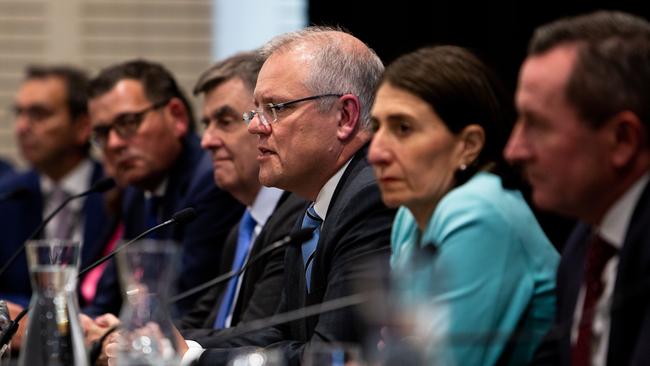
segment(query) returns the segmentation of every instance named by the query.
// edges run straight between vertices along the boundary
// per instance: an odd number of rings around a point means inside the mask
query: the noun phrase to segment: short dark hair
[[[650,115],[650,42],[650,23],[645,19],[622,12],[610,11],[599,11],[578,16],[560,19],[542,26],[536,30],[529,44],[529,56],[540,55],[556,47],[565,46],[575,46],[577,50],[577,57],[566,87],[566,99],[575,107],[579,116],[594,128],[601,126],[606,120],[621,111],[628,110],[636,114],[647,126]]]
[[[432,46],[423,48],[401,56],[388,66],[382,78],[382,82],[411,93],[429,104],[453,134],[458,134],[467,126],[473,124],[481,125],[485,133],[485,145],[476,160],[472,163],[471,172],[488,168],[511,182],[514,175],[505,161],[502,153],[513,125],[515,116],[511,98],[494,73],[469,50],[454,46]],[[468,174],[455,183],[460,185],[472,175]]]
[[[54,65],[50,66],[38,65],[30,65],[25,72],[25,81],[37,79],[43,79],[52,77],[59,78],[64,82],[66,91],[66,101],[71,120],[74,121],[80,117],[88,114],[87,99],[88,78],[85,72],[75,67],[64,65]]]
[[[191,131],[195,131],[195,124],[192,106],[179,86],[170,71],[165,68],[162,64],[142,59],[137,59],[110,66],[104,69],[94,78],[90,82],[88,93],[89,100],[105,94],[114,88],[117,83],[125,79],[130,79],[138,81],[142,84],[146,97],[153,103],[174,98],[180,99],[187,111],[189,122],[189,127]]]
[[[241,52],[218,62],[202,73],[197,82],[193,90],[194,95],[208,92],[215,88],[224,82],[234,78],[240,78],[250,90],[254,90],[259,72],[264,62],[264,58],[256,51],[251,51],[247,52]]]

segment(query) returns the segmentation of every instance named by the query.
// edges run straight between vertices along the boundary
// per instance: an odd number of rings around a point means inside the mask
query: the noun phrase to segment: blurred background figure
[[[1,159],[0,160],[0,179],[1,179],[5,176],[10,174],[14,172],[14,169],[12,165],[7,160]]]
[[[256,51],[237,54],[214,65],[201,75],[195,88],[195,94],[204,94],[201,122],[205,127],[201,146],[210,152],[212,158],[215,183],[247,207],[238,225],[231,230],[225,245],[221,265],[221,272],[237,271],[252,257],[271,244],[290,234],[304,209],[305,201],[289,193],[276,188],[262,186],[258,178],[259,171],[257,137],[249,133],[242,114],[254,108],[253,92],[258,74],[264,60]],[[240,276],[234,277],[228,282],[214,287],[205,294],[189,314],[178,324],[185,338],[200,342],[201,338],[211,336],[223,329],[233,327],[239,323],[270,316],[276,311],[282,290],[284,254],[284,248],[263,257]]]
[[[215,185],[209,156],[200,148],[199,139],[195,132],[192,109],[170,72],[160,64],[144,60],[133,60],[111,66],[101,71],[90,83],[89,104],[94,143],[101,149],[104,158],[113,168],[112,173],[119,185],[125,187],[122,209],[124,228],[123,239],[129,239],[170,218],[176,211],[192,206],[197,212],[197,218],[187,225],[168,227],[151,234],[152,239],[170,239],[180,243],[182,256],[180,268],[175,277],[172,293],[187,290],[216,276],[226,236],[242,214],[243,208],[233,197]],[[111,261],[100,281],[95,300],[87,310],[88,315],[117,314],[120,309],[122,297],[114,261]],[[197,294],[176,304],[174,315],[180,317],[190,309],[198,298]]]
[[[650,23],[645,19],[624,13],[607,11],[561,19],[538,28],[530,42],[528,56],[521,68],[516,97],[518,120],[504,154],[513,163],[520,164],[533,189],[532,199],[540,207],[582,220],[567,243],[558,272],[558,309],[554,330],[538,353],[537,365],[650,365],[650,271],[650,190],[648,186],[650,163]]]
[[[512,107],[498,82],[489,69],[467,50],[452,45],[420,49],[400,57],[386,69],[372,109],[373,138],[368,156],[377,177],[384,202],[390,207],[400,207],[393,226],[391,263],[398,293],[407,304],[424,306],[413,308],[413,335],[420,336],[431,357],[428,361],[448,365],[526,365],[553,320],[555,301],[555,271],[559,258],[519,191],[502,154],[512,123]]]
[[[10,198],[0,201],[0,228],[3,233],[0,243],[0,263],[4,265],[12,253],[21,246],[42,220],[68,197],[88,190],[94,182],[103,177],[102,166],[90,157],[90,123],[87,111],[87,79],[83,71],[67,66],[30,67],[14,99],[15,133],[22,157],[29,162],[30,169],[0,180],[0,192],[5,195],[14,192]],[[101,195],[92,194],[87,197],[70,202],[46,227],[38,238],[53,238],[74,239],[82,242],[81,267],[88,265],[100,257],[105,245],[103,238],[108,214]],[[26,257],[23,252],[0,277],[0,298],[6,299],[22,307],[27,306],[31,293]],[[93,298],[80,295],[79,300],[82,305]],[[87,277],[79,279],[79,287],[83,289]]]

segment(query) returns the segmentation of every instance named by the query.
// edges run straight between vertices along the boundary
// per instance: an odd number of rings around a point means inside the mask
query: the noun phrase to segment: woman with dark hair
[[[436,360],[445,365],[525,365],[552,323],[555,303],[555,271],[559,258],[516,186],[516,180],[501,155],[514,119],[509,99],[489,69],[467,50],[451,46],[424,48],[400,57],[387,68],[377,92],[372,112],[374,135],[368,154],[381,188],[383,201],[390,207],[400,207],[393,226],[391,266],[401,294],[427,307],[427,316],[417,319],[417,328],[428,328],[427,343]]]

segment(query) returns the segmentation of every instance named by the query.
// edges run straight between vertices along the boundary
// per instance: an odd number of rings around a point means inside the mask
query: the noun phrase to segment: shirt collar
[[[247,208],[258,226],[264,226],[266,222],[273,212],[284,191],[277,188],[262,186],[256,196],[252,205]]]
[[[641,195],[650,178],[650,173],[646,173],[630,188],[615,203],[606,213],[598,229],[600,235],[618,249],[622,248],[625,239],[625,235],[634,210]]]
[[[148,199],[152,197],[164,197],[168,183],[168,178],[165,178],[156,188],[155,190],[151,191],[145,191],[144,194],[145,198]]]
[[[319,217],[324,221],[326,217],[330,203],[332,199],[334,193],[343,174],[350,163],[352,159],[350,159],[330,178],[320,190],[314,203],[314,208]]]
[[[87,191],[90,186],[90,179],[92,172],[92,162],[88,159],[84,159],[71,171],[67,174],[57,183],[45,175],[40,175],[40,179],[41,191],[45,194],[51,193],[55,185],[59,185],[64,191],[70,195],[75,195]]]

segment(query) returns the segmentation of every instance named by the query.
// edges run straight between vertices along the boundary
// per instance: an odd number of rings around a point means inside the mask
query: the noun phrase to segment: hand
[[[21,319],[19,323],[19,327],[17,331],[13,337],[11,341],[11,345],[12,349],[16,350],[20,349],[25,332],[28,320],[28,315],[27,315]],[[17,304],[13,303],[9,301],[6,301],[10,316],[12,320],[16,318],[19,313],[25,308]]]
[[[181,358],[182,358],[189,348],[184,338],[179,331],[175,326],[173,326],[173,330],[177,346],[178,353]]]
[[[103,349],[101,354],[95,365],[106,366],[104,365],[112,366],[116,365],[117,359],[118,354],[122,346],[121,341],[122,335],[120,331],[117,331],[110,334],[105,340],[103,344]]]
[[[96,348],[92,348],[94,343],[99,341],[111,328],[120,324],[120,320],[111,314],[105,314],[93,320],[88,316],[81,314],[80,317],[80,321],[84,332],[84,336],[86,347],[92,350],[90,354],[94,354]],[[107,365],[107,359],[104,348],[107,343],[107,339],[104,339],[101,345],[94,347],[101,347],[98,358],[96,362],[97,365]],[[96,355],[91,357],[97,357]]]
[[[86,347],[90,347],[91,344],[99,339],[112,327],[119,324],[120,322],[118,318],[111,314],[106,314],[98,317],[94,320],[84,314],[80,314],[80,322],[83,330]]]

